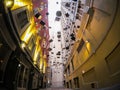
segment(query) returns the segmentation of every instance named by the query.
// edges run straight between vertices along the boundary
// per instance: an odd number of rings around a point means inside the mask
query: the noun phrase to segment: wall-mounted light
[[[4,0],[5,6],[9,8],[11,8],[14,4],[14,0]]]
[[[89,40],[84,41],[87,43],[89,43]]]
[[[19,62],[18,67],[21,67],[21,64]]]
[[[86,71],[82,70],[82,74],[86,73],[84,72]]]

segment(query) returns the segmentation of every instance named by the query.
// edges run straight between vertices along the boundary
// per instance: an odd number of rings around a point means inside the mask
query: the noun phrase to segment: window
[[[21,7],[23,8],[16,9],[12,11],[13,20],[18,33],[19,33],[20,37],[21,35],[26,29],[30,24],[29,21],[29,19],[27,7]]]
[[[72,87],[72,81],[70,79],[69,83],[71,89]]]
[[[120,74],[120,60],[119,62],[120,58],[120,41],[116,46],[109,54],[109,55],[105,58],[107,66],[108,69],[110,74],[114,76],[115,74],[116,76]]]
[[[69,84],[70,83],[66,82],[67,88],[69,88]]]
[[[24,68],[26,68],[22,65],[21,65],[19,77],[18,82],[18,87],[22,87],[23,80],[23,76]]]
[[[75,78],[74,79],[74,84],[75,88],[79,88],[79,78],[77,77]]]
[[[36,47],[35,43],[34,39],[35,41],[35,37],[32,36],[28,44],[28,48],[31,52],[32,55],[35,49],[35,45]]]
[[[97,81],[96,72],[95,73],[95,68],[93,68],[95,67],[91,68],[84,73],[82,74],[84,82],[87,83],[89,83]]]
[[[40,52],[39,50],[37,57],[36,62],[37,60],[36,64],[38,64],[36,66],[38,67],[40,63]]]
[[[27,86],[28,74],[28,70],[29,69],[25,68],[25,74],[23,80],[23,87],[26,87]]]
[[[73,71],[74,69],[74,64],[73,63],[74,55],[71,61]]]
[[[1,53],[3,53],[2,47],[3,47],[2,39],[0,35],[0,72],[3,73],[1,72],[1,67],[2,67],[3,61],[1,58],[2,56],[1,56]],[[1,75],[0,75],[1,76]],[[0,78],[1,78],[1,77]]]
[[[0,81],[2,81],[4,76],[4,71],[5,73],[4,69],[6,66],[5,62],[6,63],[7,62],[6,57],[8,57],[12,51],[11,50],[8,46],[8,44],[6,44],[4,39],[1,33],[1,31],[0,32]],[[1,28],[0,26],[0,30],[2,30]]]
[[[28,68],[23,65],[24,64],[19,64],[19,68],[18,81],[18,87],[21,88],[26,88],[27,86],[28,74],[29,76],[28,72]]]
[[[70,75],[70,66],[68,66],[68,75]]]
[[[28,23],[27,12],[28,11],[24,10],[22,11],[17,14],[17,18],[19,19],[18,22],[20,26],[21,29]]]
[[[80,52],[84,44],[85,43],[83,39],[82,38],[77,49],[78,53]]]
[[[28,45],[30,47],[28,47],[30,51],[32,51],[35,45],[33,42],[35,41],[32,39],[31,40]]]

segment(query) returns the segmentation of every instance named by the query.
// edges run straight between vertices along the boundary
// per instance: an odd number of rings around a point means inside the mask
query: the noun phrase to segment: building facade
[[[43,40],[43,36],[41,36],[38,34],[38,28],[36,28],[36,22],[35,20],[36,18],[33,11],[33,4],[32,0],[27,1],[25,0],[13,0],[9,1],[4,0],[0,1],[0,90],[2,89],[5,90],[32,90],[45,87],[45,76],[47,64],[47,56],[48,54],[47,49],[49,45],[49,43],[47,42],[49,39],[48,30],[46,30],[47,32],[47,34],[43,32],[44,37],[48,37],[44,39]],[[41,27],[40,29],[42,29],[43,26],[40,23]],[[44,47],[44,51],[43,49]]]
[[[119,28],[120,18],[120,3],[118,0],[112,1],[106,0],[102,1],[92,0],[70,0],[66,2],[65,3],[65,4],[71,2],[75,1],[75,2],[79,3],[77,8],[76,19],[74,24],[74,29],[76,32],[76,41],[73,46],[72,51],[68,60],[65,66],[65,72],[64,70],[65,76],[65,86],[68,88],[77,88],[83,90],[119,90],[120,88],[120,78],[119,80],[120,74],[120,69],[119,64],[120,64],[119,60],[120,58],[119,54],[120,48],[120,26]],[[76,22],[77,24],[79,18],[79,30],[76,26]]]

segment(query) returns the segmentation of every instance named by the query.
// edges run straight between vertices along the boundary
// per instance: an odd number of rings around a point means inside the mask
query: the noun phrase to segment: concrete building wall
[[[105,0],[103,1],[98,1],[94,0],[92,10],[93,8],[93,12],[91,9],[91,13],[85,13],[82,20],[83,20],[81,23],[81,27],[78,32],[78,41],[75,43],[73,52],[66,65],[65,71],[66,75],[67,75],[65,79],[67,84],[68,81],[69,83],[71,79],[72,81],[72,88],[79,88],[82,90],[92,90],[96,89],[100,90],[104,88],[104,90],[119,90],[120,86],[120,78],[119,80],[120,74],[120,66],[119,68],[120,61],[119,63],[120,55],[119,57],[120,51],[120,33],[119,29],[120,29],[119,25],[120,21],[120,3],[118,0],[112,1]],[[70,73],[69,75],[67,74],[68,68],[72,68],[70,64],[72,63],[72,59],[73,61],[74,69],[72,72],[71,69],[70,69]],[[78,87],[76,84],[77,81],[76,76],[78,79]],[[92,15],[93,13],[93,17]],[[86,23],[87,21],[87,25]]]

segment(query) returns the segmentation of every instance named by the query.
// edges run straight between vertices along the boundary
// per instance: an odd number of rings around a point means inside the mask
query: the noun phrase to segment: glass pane
[[[27,16],[27,11],[25,10],[17,14],[17,16],[19,20],[19,24],[21,28],[21,29],[29,22]]]
[[[18,87],[22,87],[23,79],[24,67],[25,66],[21,65],[21,69],[19,74]]]
[[[26,87],[27,85],[27,81],[28,77],[27,79],[28,75],[28,70],[27,67],[24,74],[24,78],[23,81],[24,79],[23,87]]]

